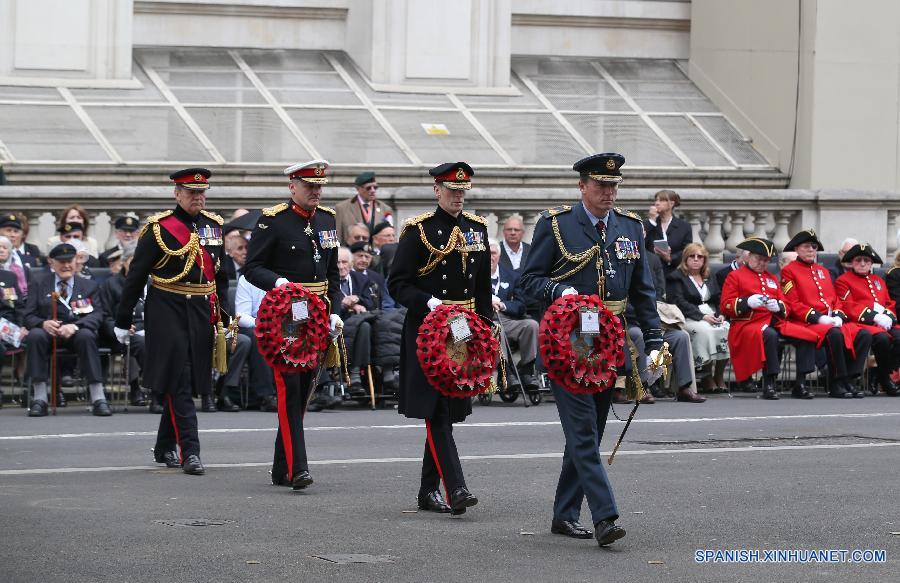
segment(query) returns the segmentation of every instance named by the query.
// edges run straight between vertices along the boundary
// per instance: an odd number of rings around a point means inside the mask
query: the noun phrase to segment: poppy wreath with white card
[[[426,316],[418,331],[417,340],[417,356],[424,375],[435,389],[447,397],[466,398],[485,392],[490,388],[499,355],[499,340],[488,323],[472,310],[458,305],[439,305]]]
[[[329,311],[324,301],[299,283],[288,283],[269,291],[261,302],[256,320],[255,332],[261,354],[272,368],[282,373],[309,372],[319,366],[328,346],[329,338]]]
[[[597,295],[572,295],[562,296],[549,306],[540,324],[539,333],[539,350],[550,379],[570,392],[577,394],[592,394],[608,390],[614,387],[617,376],[617,367],[624,365],[625,332],[620,319],[607,309]]]

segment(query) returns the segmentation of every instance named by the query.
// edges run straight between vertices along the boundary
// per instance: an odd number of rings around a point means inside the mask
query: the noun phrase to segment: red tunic
[[[720,312],[730,319],[731,324],[728,337],[730,354],[735,377],[739,382],[745,380],[762,368],[765,362],[765,355],[763,343],[763,331],[770,325],[774,325],[781,334],[795,338],[811,341],[816,341],[804,328],[786,320],[786,307],[778,281],[770,272],[757,273],[745,265],[728,274],[723,287],[720,305]],[[751,309],[747,304],[748,297],[756,294],[762,294],[780,302],[782,309],[779,313],[773,313],[764,307]]]
[[[841,317],[845,323],[841,328],[845,346],[851,355],[855,358],[854,339],[860,330],[859,326],[850,322],[843,310],[842,303],[835,292],[829,272],[822,265],[815,263],[809,264],[796,259],[781,270],[782,289],[788,308],[788,318],[814,335],[817,348],[821,346],[826,334],[833,327],[828,324],[818,324],[818,319],[822,316],[834,316]]]
[[[837,295],[847,316],[863,328],[869,330],[872,334],[881,333],[888,333],[882,328],[874,324],[874,317],[878,312],[875,307],[876,303],[883,307],[883,312],[892,318],[896,327],[897,321],[895,301],[889,296],[885,281],[879,276],[872,274],[861,276],[851,271],[847,271],[836,279],[835,286]]]

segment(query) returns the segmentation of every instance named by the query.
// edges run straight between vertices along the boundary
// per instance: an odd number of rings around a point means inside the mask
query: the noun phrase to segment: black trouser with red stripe
[[[900,329],[893,328],[884,333],[880,332],[872,335],[872,341],[871,350],[875,357],[878,368],[878,376],[883,388],[889,386],[890,375],[900,364]]]
[[[192,395],[192,379],[191,360],[189,356],[175,387],[170,387],[162,395],[163,412],[160,421],[155,448],[156,453],[175,450],[177,445],[180,450],[180,457],[182,461],[189,455],[199,455],[200,449],[196,411]]]
[[[843,335],[839,328],[833,328],[826,333],[825,340],[823,344],[828,358],[829,370],[831,377],[837,379],[857,378],[861,375],[872,343],[872,335],[868,330],[860,329],[854,340],[854,346],[855,358],[851,356],[850,351],[845,348]]]
[[[272,471],[273,481],[285,475],[290,479],[303,471],[308,471],[308,466],[304,436],[303,419],[314,373],[282,374],[276,371],[275,376],[276,392],[278,403],[278,416],[279,426],[276,438]]]
[[[457,488],[466,486],[460,461],[455,442],[452,433],[453,429],[449,409],[449,398],[440,395],[433,416],[425,419],[427,432],[421,479],[420,494],[424,494],[439,489],[442,480],[449,500],[450,494]]]

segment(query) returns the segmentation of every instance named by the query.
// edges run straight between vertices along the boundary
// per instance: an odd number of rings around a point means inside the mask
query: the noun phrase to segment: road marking
[[[713,453],[728,453],[790,451],[874,448],[900,446],[900,442],[876,442],[861,444],[822,444],[795,446],[757,446],[706,448],[635,450],[618,451],[617,456],[659,455],[671,455]],[[127,471],[147,471],[164,469],[163,466],[142,466],[79,467],[18,469],[0,470],[0,476],[33,475]],[[317,466],[392,463],[421,463],[421,456],[411,457],[369,458],[321,460],[311,460],[308,464]],[[563,453],[553,452],[540,453],[498,454],[460,456],[460,460],[504,460],[561,458]],[[227,469],[231,468],[270,467],[272,462],[243,462],[239,463],[205,464],[207,468]],[[611,452],[601,452],[602,457],[608,456]]]
[[[881,413],[853,413],[753,416],[708,417],[692,418],[659,418],[635,419],[632,423],[656,423],[667,424],[733,421],[766,421],[840,418],[850,419],[890,417],[900,416],[900,412],[883,412]],[[53,434],[19,435],[0,436],[0,441],[15,441],[56,439],[155,436],[157,431],[120,431],[114,432],[63,433]],[[319,426],[305,427],[305,431],[342,431],[367,430],[423,429],[425,424],[411,423],[405,424],[339,426]],[[468,422],[456,425],[457,430],[469,428],[523,427],[532,426],[559,426],[559,421],[510,421],[508,422]],[[198,430],[200,434],[217,434],[275,432],[277,428],[218,428]],[[622,424],[623,420],[609,419],[606,425]]]

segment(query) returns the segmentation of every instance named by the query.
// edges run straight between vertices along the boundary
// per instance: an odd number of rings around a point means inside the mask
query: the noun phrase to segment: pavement
[[[548,532],[553,498],[564,442],[553,402],[525,408],[520,403],[476,405],[473,416],[454,430],[469,486],[481,502],[460,518],[414,511],[424,442],[424,426],[391,410],[345,409],[307,414],[307,442],[314,484],[302,493],[270,485],[269,471],[277,416],[258,412],[198,414],[206,476],[196,477],[152,463],[150,453],[159,417],[136,409],[107,418],[94,418],[77,402],[52,417],[29,420],[19,408],[0,409],[0,527],[3,555],[0,577],[4,582],[173,581],[605,581],[890,581],[900,572],[900,505],[897,501],[900,460],[900,398],[870,397],[862,400],[764,401],[749,396],[715,396],[702,405],[664,401],[641,407],[609,472],[627,537],[603,550],[592,540],[573,540]],[[770,549],[883,549],[885,562],[697,563],[696,552],[707,550]],[[611,416],[601,449],[608,453],[624,424]],[[615,412],[624,419],[631,407],[617,406]],[[581,518],[590,523],[586,503]]]

